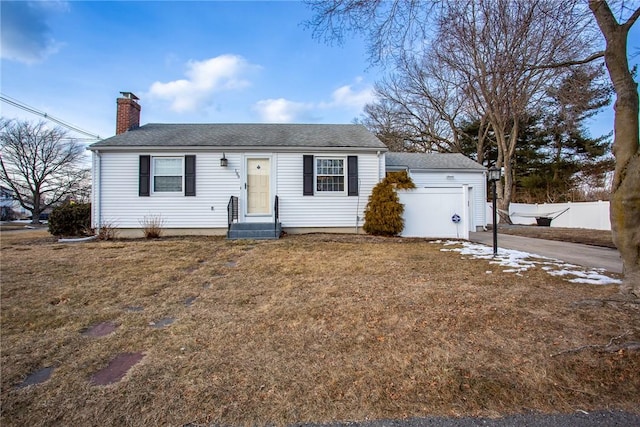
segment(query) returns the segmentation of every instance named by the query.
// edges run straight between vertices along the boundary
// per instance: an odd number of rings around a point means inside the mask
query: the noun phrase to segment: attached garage
[[[452,238],[468,239],[468,231],[475,231],[486,226],[486,168],[461,154],[457,153],[398,153],[388,152],[385,158],[386,172],[407,170],[417,188],[413,190],[402,190],[398,192],[401,201],[405,206],[405,227],[402,233],[403,237]]]

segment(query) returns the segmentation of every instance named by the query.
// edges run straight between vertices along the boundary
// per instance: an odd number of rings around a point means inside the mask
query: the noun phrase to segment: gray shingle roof
[[[443,169],[454,170],[458,169],[473,170],[486,170],[485,167],[460,153],[416,153],[394,152],[388,152],[386,155],[386,166],[390,168],[428,169]]]
[[[128,147],[244,147],[249,148],[272,147],[330,148],[365,148],[386,151],[386,146],[362,125],[345,124],[156,124],[148,124],[93,144],[89,149]]]

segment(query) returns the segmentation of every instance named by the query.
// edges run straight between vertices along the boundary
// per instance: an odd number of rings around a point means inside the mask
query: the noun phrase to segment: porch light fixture
[[[496,181],[500,180],[501,174],[501,169],[494,166],[492,166],[488,171],[488,180],[495,183]]]
[[[220,160],[220,166],[223,167],[227,167],[228,165],[228,160],[225,156],[224,151],[222,157]]]
[[[493,256],[495,257],[497,254],[497,200],[496,189],[497,181],[500,180],[501,174],[501,170],[493,165],[488,171],[488,179],[493,185],[492,189],[493,221]]]

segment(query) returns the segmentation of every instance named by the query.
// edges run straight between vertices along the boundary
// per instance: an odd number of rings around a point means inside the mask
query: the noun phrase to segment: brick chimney
[[[140,123],[140,116],[141,106],[136,102],[139,98],[131,92],[120,92],[123,96],[117,99],[116,135],[120,134],[132,129],[139,127]]]

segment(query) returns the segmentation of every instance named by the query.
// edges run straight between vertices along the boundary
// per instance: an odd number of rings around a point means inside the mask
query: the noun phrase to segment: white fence
[[[605,230],[611,230],[608,201],[598,201],[596,202],[588,202],[531,204],[511,203],[509,211],[511,220],[515,224],[521,224],[525,225],[536,224],[536,216],[545,217],[557,217],[551,221],[551,227],[579,228]],[[487,202],[487,221],[491,224],[492,212],[492,202]],[[565,210],[566,212],[560,213]]]

